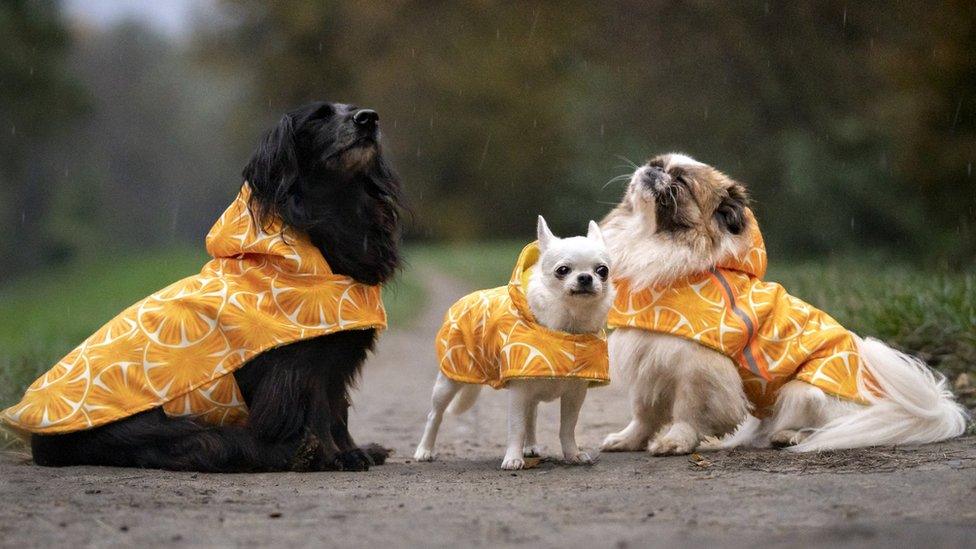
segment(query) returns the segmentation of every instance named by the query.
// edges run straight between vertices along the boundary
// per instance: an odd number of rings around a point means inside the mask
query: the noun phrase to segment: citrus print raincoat
[[[209,232],[205,246],[212,257],[199,274],[183,279],[129,307],[89,337],[28,388],[22,400],[0,414],[0,420],[21,433],[58,434],[97,427],[161,405],[169,416],[188,416],[209,424],[241,423],[248,412],[232,373],[257,354],[275,347],[337,331],[386,327],[380,287],[357,283],[349,277],[333,274],[320,252],[304,234],[287,230],[282,234],[280,220],[263,230],[253,220],[247,206],[249,189],[246,185]]]
[[[744,255],[719,265],[708,272],[699,273],[670,284],[636,290],[631,288],[627,280],[616,280],[617,295],[609,316],[609,325],[614,328],[633,327],[687,338],[730,357],[738,364],[746,393],[760,415],[775,401],[777,389],[793,378],[808,382],[835,396],[864,403],[858,392],[856,379],[861,363],[854,335],[825,313],[790,295],[779,284],[762,280],[768,265],[764,241],[752,213],[752,246]]]
[[[462,298],[449,309],[435,342],[441,373],[458,382],[485,384],[497,389],[513,379],[532,378],[573,378],[591,381],[591,385],[609,384],[609,368],[605,334],[572,334],[549,329],[537,323],[529,308],[526,292],[531,270],[538,260],[540,252],[536,242],[525,246],[519,257],[508,286],[478,291]]]

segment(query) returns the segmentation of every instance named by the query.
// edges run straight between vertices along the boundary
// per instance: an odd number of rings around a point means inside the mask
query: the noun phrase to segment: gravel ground
[[[441,431],[438,462],[419,464],[409,458],[420,435],[435,372],[432,338],[448,305],[468,289],[450,279],[426,272],[432,291],[426,311],[410,330],[390,330],[367,367],[351,422],[359,442],[379,442],[397,451],[388,464],[365,473],[215,475],[88,467],[48,469],[33,466],[17,454],[0,455],[0,546],[120,546],[124,545],[225,546],[433,546],[526,544],[563,547],[694,546],[713,544],[732,546],[779,545],[885,547],[956,547],[970,545],[976,534],[976,437],[916,448],[880,448],[802,456],[771,450],[746,450],[657,459],[641,453],[604,454],[593,467],[569,467],[547,459],[534,469],[513,473],[499,470],[505,434],[505,393],[486,390],[474,410],[459,418],[447,417]],[[614,386],[590,391],[578,428],[580,444],[592,451],[606,433],[624,426],[628,414],[623,388]],[[557,451],[557,403],[541,408],[540,440],[554,456]]]

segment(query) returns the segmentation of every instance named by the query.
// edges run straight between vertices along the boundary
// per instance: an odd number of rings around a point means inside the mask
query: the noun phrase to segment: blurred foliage
[[[51,207],[52,197],[47,185],[56,169],[47,161],[56,133],[85,110],[87,98],[83,89],[67,72],[66,57],[70,49],[69,34],[61,24],[56,4],[32,2],[28,0],[11,0],[0,3],[0,219],[5,229],[5,236],[0,239],[0,274],[39,266],[57,254],[56,247],[47,236],[42,222],[26,212],[45,211]]]
[[[623,182],[604,183],[651,154],[680,149],[719,167],[749,185],[772,252],[779,257],[804,258],[868,253],[956,269],[976,266],[976,3],[962,0],[923,2],[708,2],[701,0],[612,2],[464,0],[222,1],[218,16],[200,19],[186,39],[159,35],[130,21],[104,30],[61,19],[56,3],[13,0],[0,6],[0,220],[9,230],[0,241],[0,278],[48,264],[134,248],[199,244],[208,226],[234,194],[242,167],[261,132],[290,107],[316,98],[353,102],[380,110],[388,150],[401,173],[415,214],[408,237],[463,242],[487,238],[531,238],[536,213],[545,214],[558,233],[577,232],[619,199]]]
[[[813,3],[757,2],[736,3],[623,1],[614,3],[465,1],[455,2],[265,2],[247,0],[227,3],[231,23],[201,41],[203,57],[252,76],[251,100],[239,118],[268,122],[287,106],[323,96],[378,107],[391,145],[418,214],[415,234],[455,240],[530,235],[534,213],[546,213],[557,230],[574,230],[590,217],[598,218],[619,195],[620,185],[601,192],[601,183],[630,169],[616,155],[636,160],[664,150],[682,149],[724,169],[750,186],[773,249],[797,257],[870,248],[952,266],[972,266],[976,251],[976,182],[971,171],[976,142],[976,4],[963,1],[911,3],[825,1]]]

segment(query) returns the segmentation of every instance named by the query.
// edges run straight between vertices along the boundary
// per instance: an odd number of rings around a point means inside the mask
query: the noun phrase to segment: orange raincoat
[[[856,379],[861,363],[854,335],[825,313],[790,295],[779,284],[762,280],[767,264],[764,241],[752,214],[753,244],[743,256],[719,265],[708,272],[695,274],[667,285],[633,290],[627,280],[616,280],[617,295],[609,316],[609,325],[614,328],[632,327],[684,337],[729,356],[738,364],[746,393],[760,415],[774,402],[777,389],[792,379],[799,379],[812,384],[833,395],[858,402],[865,402],[858,392]]]
[[[486,384],[498,389],[512,379],[529,378],[574,378],[588,380],[593,385],[609,384],[609,368],[605,334],[573,334],[552,330],[538,324],[529,309],[526,290],[532,268],[538,260],[540,253],[536,242],[525,246],[519,257],[508,286],[474,292],[462,298],[449,309],[435,342],[441,373],[458,382]]]
[[[260,352],[297,341],[343,330],[386,328],[386,318],[379,287],[360,284],[348,277],[333,274],[320,252],[310,242],[307,235],[286,229],[282,235],[280,220],[263,231],[253,220],[247,205],[250,190],[245,184],[237,198],[218,220],[206,238],[207,251],[213,257],[197,275],[181,280],[129,307],[78,346],[28,388],[21,402],[0,413],[0,420],[21,433],[57,434],[94,428],[161,405],[169,416],[189,416],[210,424],[240,423],[246,418],[247,410],[232,373]]]

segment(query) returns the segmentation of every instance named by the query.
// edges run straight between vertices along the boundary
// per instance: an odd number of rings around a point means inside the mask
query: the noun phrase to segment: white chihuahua
[[[541,215],[538,219],[538,255],[531,244],[523,252],[509,286],[476,292],[458,301],[449,312],[437,340],[440,370],[433,389],[432,408],[428,415],[424,435],[414,455],[417,461],[431,461],[438,430],[445,410],[458,415],[471,408],[484,384],[510,389],[507,450],[501,468],[510,470],[523,469],[525,457],[539,456],[535,425],[538,403],[561,399],[560,439],[564,460],[573,463],[592,463],[590,456],[580,451],[575,438],[575,426],[589,385],[608,383],[606,348],[602,333],[613,297],[610,279],[610,259],[598,225],[590,220],[587,237],[558,238],[552,234]]]

